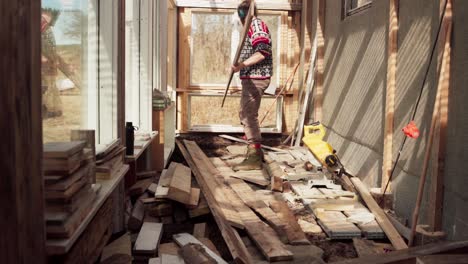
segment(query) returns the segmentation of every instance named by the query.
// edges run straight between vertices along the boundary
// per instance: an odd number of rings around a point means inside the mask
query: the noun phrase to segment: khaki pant
[[[264,92],[268,87],[270,83],[270,79],[263,80],[247,79],[243,79],[242,82],[242,94],[240,104],[240,108],[239,115],[241,123],[244,127],[244,131],[248,141],[251,143],[261,143],[262,139],[260,131],[258,116],[258,112],[260,105],[262,96]]]

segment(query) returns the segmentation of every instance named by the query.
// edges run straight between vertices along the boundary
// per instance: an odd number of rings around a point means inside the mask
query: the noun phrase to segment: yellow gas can
[[[331,168],[338,166],[338,159],[336,155],[334,150],[330,144],[323,140],[326,133],[324,126],[319,122],[317,122],[310,125],[304,126],[304,136],[302,140],[304,143],[310,150],[313,154],[322,164],[324,166]]]

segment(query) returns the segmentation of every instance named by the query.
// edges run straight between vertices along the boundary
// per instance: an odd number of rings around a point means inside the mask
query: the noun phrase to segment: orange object
[[[419,137],[420,133],[420,132],[416,125],[414,121],[411,121],[408,125],[403,128],[402,130],[405,134],[407,136],[415,139]]]

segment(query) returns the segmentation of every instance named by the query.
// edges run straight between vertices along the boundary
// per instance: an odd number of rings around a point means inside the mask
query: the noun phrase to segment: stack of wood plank
[[[121,169],[124,163],[125,153],[125,147],[120,146],[120,140],[118,139],[112,142],[106,147],[104,151],[102,151],[96,155],[96,178],[105,180],[110,179]]]
[[[54,142],[44,144],[43,164],[45,183],[45,188],[46,210],[45,214],[47,238],[67,238],[72,236],[82,221],[87,215],[96,196],[92,188],[92,174],[95,166],[93,152],[89,149],[85,149],[85,142],[81,141],[74,141],[70,142]]]

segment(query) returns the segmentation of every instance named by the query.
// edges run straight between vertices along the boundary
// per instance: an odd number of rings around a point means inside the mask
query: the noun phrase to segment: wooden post
[[[387,74],[386,97],[385,118],[384,139],[383,162],[381,187],[383,193],[390,178],[393,160],[393,141],[394,121],[395,101],[396,79],[398,44],[398,10],[399,0],[390,0],[390,6],[388,36],[388,51]],[[386,191],[391,192],[391,185],[389,184]]]
[[[119,0],[118,5],[118,20],[117,24],[118,28],[118,37],[117,35],[118,42],[117,47],[119,55],[117,58],[117,67],[118,71],[117,78],[117,97],[118,95],[117,104],[117,123],[118,129],[117,127],[118,138],[120,138],[122,146],[126,146],[125,117],[125,49],[125,0]]]
[[[326,0],[319,0],[319,13],[316,33],[317,39],[317,60],[316,85],[316,91],[314,101],[314,121],[321,121],[323,117],[322,107],[323,103],[324,83],[324,65],[325,43],[324,36],[325,24]]]
[[[429,198],[428,223],[431,231],[438,231],[442,230],[442,216],[443,200],[444,184],[445,164],[446,146],[447,134],[448,112],[449,95],[450,75],[451,45],[450,40],[452,17],[452,1],[448,0],[447,7],[444,19],[441,36],[442,41],[440,47],[443,60],[441,67],[445,70],[440,72],[442,80],[440,80],[439,85],[441,85],[440,102],[438,118],[434,132],[434,147],[435,155],[433,155],[431,184]]]
[[[451,13],[451,1],[448,0],[447,10],[444,19],[445,21],[441,30],[446,32],[444,42],[445,47],[443,55],[442,65],[439,78],[433,113],[424,160],[422,173],[421,173],[417,197],[415,208],[413,212],[411,233],[408,245],[410,246],[413,244],[416,231],[416,227],[418,223],[420,206],[422,201],[424,191],[424,187],[428,169],[431,153],[432,146],[434,141],[434,135],[436,128],[437,120],[441,118],[441,104],[447,104],[448,96],[448,87],[449,85],[448,78],[450,74],[449,70],[450,68],[450,59],[451,51],[450,42],[452,26]],[[439,170],[442,174],[434,176],[433,180],[440,181],[444,182],[442,178],[445,167],[439,164]],[[439,209],[432,212],[429,210],[430,217],[434,222],[437,217],[442,217],[438,215]],[[431,207],[435,206],[435,197],[438,197],[442,195],[443,190],[439,189],[440,194],[432,195],[431,202],[430,200]],[[445,152],[445,146],[446,133],[444,128],[444,133],[445,137],[440,141],[440,146]],[[444,102],[441,101],[445,95]],[[440,132],[440,136],[442,136],[442,129]],[[444,126],[446,129],[446,120]]]
[[[0,263],[46,263],[44,209],[42,166],[42,129],[41,106],[41,58],[40,15],[41,1],[33,0],[14,1],[0,1],[0,77],[0,128],[2,136],[0,151],[0,224],[3,228],[0,238]]]

